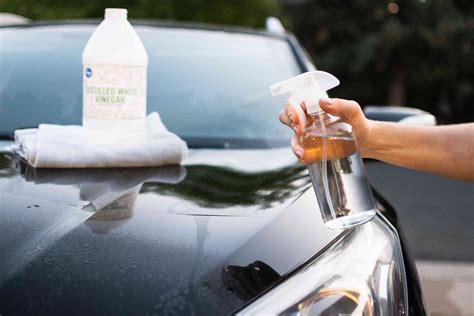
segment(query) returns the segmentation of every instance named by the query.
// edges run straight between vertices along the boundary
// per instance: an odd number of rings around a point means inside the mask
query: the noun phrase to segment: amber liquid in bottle
[[[346,228],[361,224],[373,218],[375,214],[375,205],[362,160],[358,152],[356,143],[351,126],[341,118],[322,113],[313,116],[313,122],[307,127],[300,137],[300,143],[305,151],[305,163],[307,164],[323,219],[327,226],[331,228]]]
[[[326,159],[330,160],[339,159],[349,156],[356,152],[357,148],[354,139],[350,135],[347,137],[340,136],[334,137],[332,136],[326,137],[319,135],[313,135],[310,133],[304,133],[300,140],[302,146],[305,150],[305,163],[311,163],[321,161],[323,158],[323,141],[326,141]]]

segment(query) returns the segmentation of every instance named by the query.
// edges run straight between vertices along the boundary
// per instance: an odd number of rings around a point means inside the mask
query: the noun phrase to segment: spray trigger
[[[279,82],[270,86],[270,90],[273,96],[280,95],[286,93],[291,93],[288,101],[295,109],[300,117],[302,111],[299,110],[301,103],[305,103],[308,114],[314,114],[320,112],[319,101],[322,98],[328,97],[326,91],[335,87],[340,83],[336,77],[329,73],[321,71],[311,71],[296,76],[287,80]]]

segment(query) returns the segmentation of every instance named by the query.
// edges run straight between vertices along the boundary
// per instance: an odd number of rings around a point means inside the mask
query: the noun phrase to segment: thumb
[[[331,98],[333,99],[320,99],[320,107],[327,113],[345,118],[349,123],[360,119],[363,115],[362,109],[358,103],[354,101],[344,100],[346,99]]]

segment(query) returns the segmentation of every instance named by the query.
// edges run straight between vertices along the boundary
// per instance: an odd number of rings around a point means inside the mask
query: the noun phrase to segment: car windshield
[[[259,147],[278,146],[288,142],[289,131],[280,124],[277,118],[285,97],[273,98],[268,91],[269,85],[300,73],[301,69],[288,42],[284,39],[248,33],[149,26],[135,26],[149,55],[147,112],[158,111],[167,127],[188,141],[191,147]],[[0,28],[0,136],[7,137],[17,128],[35,127],[42,123],[65,124],[81,124],[82,114],[82,65],[81,54],[96,25],[44,25],[32,27]]]

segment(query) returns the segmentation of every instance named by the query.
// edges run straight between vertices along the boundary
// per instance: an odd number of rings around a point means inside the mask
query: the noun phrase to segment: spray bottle
[[[352,128],[343,118],[325,113],[319,106],[319,100],[327,97],[327,90],[339,85],[339,80],[329,73],[320,71],[310,71],[273,85],[269,88],[273,96],[290,93],[288,102],[299,115],[305,115],[300,104],[305,103],[307,113],[310,118],[305,120],[310,124],[303,128],[303,132],[299,136],[299,142],[305,151],[306,161],[323,220],[329,228],[338,229],[344,229],[364,223],[372,219],[376,213],[376,208],[363,163],[358,151]]]

